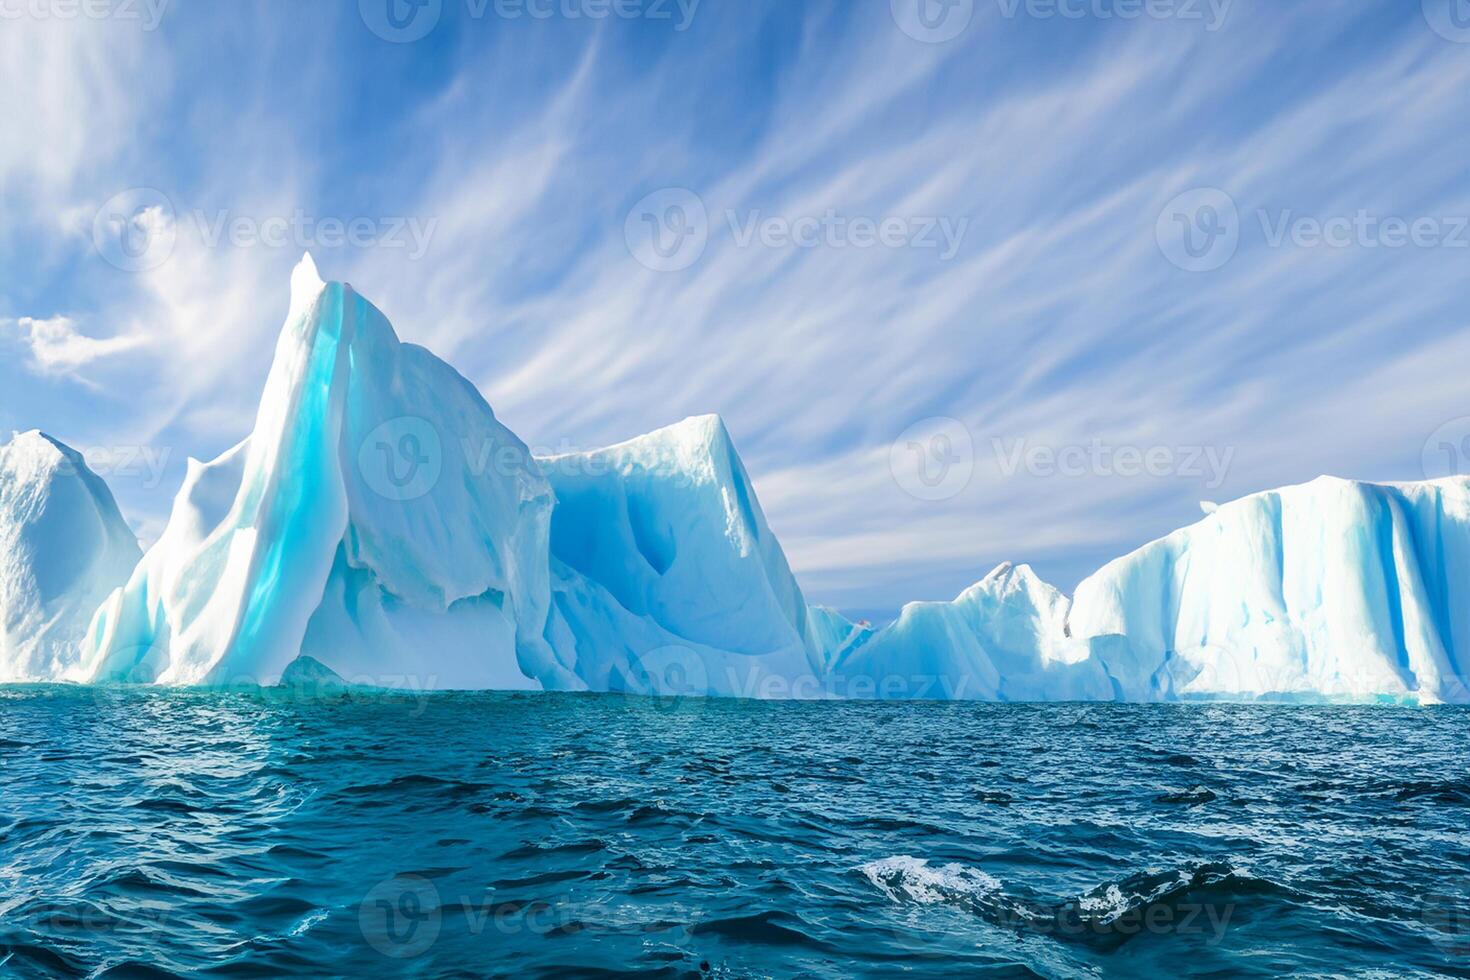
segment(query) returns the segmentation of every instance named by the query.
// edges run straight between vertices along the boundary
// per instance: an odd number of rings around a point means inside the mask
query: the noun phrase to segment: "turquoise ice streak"
[[[0,971],[25,976],[699,976],[1091,976],[1466,975],[1470,946],[1470,800],[1465,709],[1176,705],[813,704],[555,694],[300,698],[281,695],[34,687],[0,689]]]

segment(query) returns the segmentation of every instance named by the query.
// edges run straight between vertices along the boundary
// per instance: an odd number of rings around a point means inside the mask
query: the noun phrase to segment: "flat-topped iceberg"
[[[1080,584],[1071,601],[1025,568],[1003,565],[951,603],[911,603],[893,623],[834,664],[834,686],[848,696],[954,698],[997,700],[1125,700],[1240,699],[1445,702],[1466,703],[1470,655],[1470,480],[1455,478],[1413,484],[1379,485],[1323,477],[1308,484],[1260,493],[1206,509],[1204,519],[1110,563]]]
[[[593,690],[663,695],[1030,700],[1320,699],[1466,702],[1470,658],[1470,479],[1383,486],[1328,479],[1202,507],[1204,518],[1103,567],[1069,598],[1021,565],[1004,564],[952,601],[913,603],[881,630],[807,603],[723,422],[712,416],[691,419],[606,449],[535,459],[464,378],[426,350],[400,341],[384,316],[346,284],[321,282],[308,258],[293,276],[292,302],[252,433],[212,463],[191,462],[164,533],[142,559],[106,488],[71,450],[33,433],[0,450],[0,680],[69,680],[196,685],[291,684],[460,689]]]
[[[1069,616],[1071,635],[1088,639],[1094,657],[1107,663],[1123,697],[1134,699],[1240,695],[1361,700],[1379,698],[1465,702],[1470,658],[1470,481],[1458,477],[1412,484],[1378,485],[1324,477],[1304,485],[1255,494],[1217,507],[1206,518],[1110,563],[1079,585]]]

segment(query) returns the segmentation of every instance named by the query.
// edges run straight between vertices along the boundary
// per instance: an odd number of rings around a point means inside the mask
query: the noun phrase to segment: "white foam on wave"
[[[992,895],[1001,891],[1002,882],[981,870],[956,863],[933,866],[927,860],[907,855],[900,855],[869,862],[858,869],[868,880],[894,902],[911,901],[927,904],[940,903],[954,898]]]
[[[1081,896],[1078,900],[1078,909],[1083,913],[1104,923],[1109,923],[1129,911],[1132,905],[1117,884],[1108,884],[1100,894],[1094,893]]]

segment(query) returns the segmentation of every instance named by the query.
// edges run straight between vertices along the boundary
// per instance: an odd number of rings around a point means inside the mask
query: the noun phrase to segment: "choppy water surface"
[[[291,698],[283,695],[0,688],[0,970],[25,976],[282,975],[529,976],[647,974],[674,976],[1087,976],[1470,975],[1470,711],[1331,707],[761,703],[565,695]]]

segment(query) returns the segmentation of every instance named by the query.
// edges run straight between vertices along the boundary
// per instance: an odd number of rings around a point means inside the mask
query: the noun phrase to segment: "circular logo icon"
[[[439,892],[428,879],[417,875],[398,875],[377,884],[365,897],[359,908],[359,929],[369,945],[382,955],[395,959],[413,958],[426,952],[438,938],[442,917]]]
[[[175,209],[168,197],[156,189],[141,187],[123,191],[108,199],[95,214],[92,231],[94,247],[108,263],[123,271],[140,272],[156,268],[170,257],[176,242]]]
[[[667,697],[707,696],[709,692],[709,678],[702,658],[690,648],[679,645],[669,645],[641,654],[636,665],[642,670],[648,684],[650,694]]]
[[[905,34],[921,42],[938,44],[954,39],[964,32],[972,20],[974,12],[974,0],[890,0],[891,11],[896,24]]]
[[[401,502],[415,500],[431,492],[439,481],[443,467],[443,453],[439,431],[429,422],[421,417],[405,416],[388,420],[372,430],[360,445],[358,457],[359,470],[368,486],[384,499]]]
[[[1470,475],[1470,416],[1453,419],[1443,424],[1424,443],[1421,459],[1423,476],[1427,479],[1437,479],[1445,477]]]
[[[685,712],[701,710],[707,704],[710,688],[708,668],[700,655],[687,646],[672,644],[655,648],[639,654],[629,662],[624,688],[644,696],[632,700],[633,707],[660,712]]]
[[[709,229],[708,213],[702,198],[686,188],[667,188],[647,195],[630,210],[625,222],[625,242],[630,253],[639,263],[652,270],[662,272],[676,272],[689,268],[701,258],[708,243]]]
[[[1423,14],[1429,25],[1436,33],[1450,41],[1463,44],[1470,43],[1470,0],[1422,0]]]
[[[443,0],[359,0],[359,11],[364,24],[379,38],[392,43],[410,43],[422,39],[436,27],[442,14]]]
[[[120,692],[126,692],[134,685],[153,684],[168,663],[167,644],[158,645],[152,644],[105,645],[100,649],[101,637],[89,637],[91,647],[77,676],[78,680],[97,697],[110,699]]]
[[[915,498],[928,501],[938,501],[953,498],[969,485],[974,469],[974,447],[971,432],[957,418],[935,417],[923,420],[907,428],[890,447],[890,469],[898,486]]]
[[[1223,267],[1235,254],[1240,240],[1240,218],[1234,200],[1224,191],[1214,188],[1199,188],[1181,194],[1170,201],[1158,218],[1156,225],[1156,238],[1163,255],[1178,268],[1191,272],[1209,272]]]

